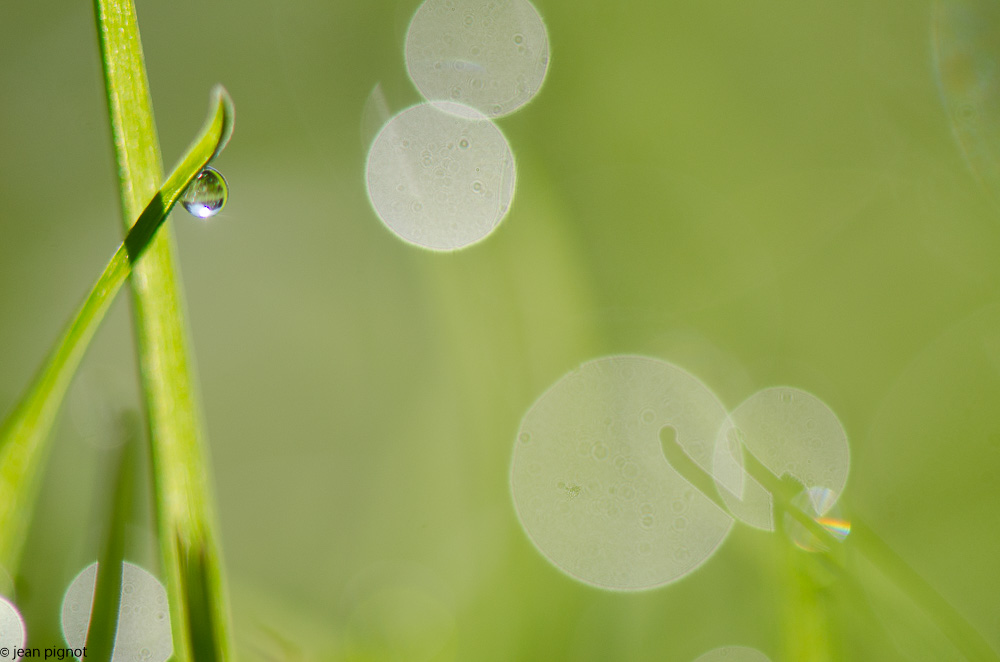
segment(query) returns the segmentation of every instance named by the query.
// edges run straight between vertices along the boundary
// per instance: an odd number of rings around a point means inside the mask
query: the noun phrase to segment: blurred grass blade
[[[931,618],[957,649],[970,660],[985,660],[996,661],[1000,658],[976,629],[928,583],[870,529],[853,517],[848,540],[851,548],[890,580]],[[794,504],[793,499],[805,488],[788,474],[779,479],[748,450],[744,448],[744,471],[772,494],[776,522],[780,524],[785,513],[804,527],[825,547],[825,551],[816,553],[832,561],[830,568],[842,573],[846,570],[844,544],[828,530]],[[715,495],[714,479],[685,454],[682,448],[673,441],[663,440],[662,444],[665,455],[673,468],[722,509],[726,510],[724,502]],[[826,635],[816,631],[811,634],[814,643]]]
[[[980,633],[929,583],[871,529],[856,520],[852,523],[851,540],[859,553],[880,572],[895,584],[912,602],[923,610],[951,643],[958,650],[969,660],[982,661],[998,661],[1000,657]]]
[[[151,444],[150,449],[162,565],[170,603],[175,658],[179,662],[207,662],[231,660],[228,604],[222,575],[208,465],[188,347],[179,275],[175,265],[172,235],[169,226],[152,240],[131,281],[140,369]],[[124,220],[132,219],[161,177],[160,155],[136,16],[132,0],[95,0],[94,5]],[[192,587],[185,570],[191,557],[203,558],[197,592],[187,593]],[[194,623],[209,613],[211,618]]]
[[[92,337],[134,265],[188,185],[223,146],[231,133],[233,121],[232,103],[224,89],[218,87],[213,92],[209,117],[199,136],[160,190],[153,195],[49,355],[44,365],[17,405],[0,427],[0,563],[12,576],[16,575],[21,553],[38,487],[37,482],[48,453],[49,434],[66,391]]]
[[[122,418],[125,440],[116,455],[117,462],[111,473],[114,488],[110,490],[106,517],[107,527],[104,544],[98,563],[94,597],[86,641],[88,659],[98,662],[111,662],[116,638],[122,592],[122,577],[126,538],[126,528],[131,516],[135,478],[138,472],[136,448],[140,437],[140,422],[135,412],[125,412]]]

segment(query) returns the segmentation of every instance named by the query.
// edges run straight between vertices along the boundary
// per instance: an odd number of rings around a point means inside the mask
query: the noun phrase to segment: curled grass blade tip
[[[212,91],[209,115],[198,138],[192,143],[187,152],[146,207],[130,230],[124,242],[124,246],[131,260],[135,260],[149,244],[157,229],[182,196],[185,190],[210,161],[220,154],[231,137],[234,125],[235,111],[231,98],[223,86],[217,84]]]

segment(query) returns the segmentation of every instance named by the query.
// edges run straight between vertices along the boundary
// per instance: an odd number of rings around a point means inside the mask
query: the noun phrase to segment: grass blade
[[[785,513],[804,527],[825,545],[826,550],[816,553],[817,558],[828,558],[831,570],[839,569],[842,577],[846,571],[845,547],[849,547],[892,582],[930,617],[957,649],[970,660],[1000,662],[1000,658],[976,629],[942,596],[869,528],[856,517],[852,517],[850,534],[846,542],[842,542],[812,518],[793,504],[793,499],[804,487],[789,475],[778,478],[751,453],[744,447],[744,471],[772,494],[776,523],[781,524]],[[664,452],[671,466],[725,511],[725,503],[713,493],[714,479],[685,454],[682,448],[674,442],[663,441]],[[827,635],[813,628],[810,635],[812,639],[798,641],[811,650],[824,651],[822,646],[811,646]]]
[[[50,353],[45,363],[17,405],[0,427],[0,563],[12,576],[16,575],[23,544],[38,488],[37,482],[49,450],[49,434],[66,391],[92,337],[134,265],[188,185],[225,144],[232,130],[233,120],[232,102],[222,87],[214,89],[209,117],[201,133],[161,189],[153,195],[83,303]]]
[[[93,604],[86,638],[87,658],[99,662],[111,662],[116,639],[122,593],[122,576],[126,542],[126,528],[131,514],[135,479],[137,471],[136,448],[139,438],[140,423],[134,413],[123,414],[122,424],[126,434],[124,443],[116,455],[117,462],[112,473],[114,485],[109,495],[107,525],[104,546],[98,563]]]
[[[170,604],[175,656],[179,662],[195,659],[204,662],[231,660],[228,605],[222,576],[208,466],[189,355],[179,276],[175,265],[172,237],[168,228],[152,241],[132,281],[140,369],[150,434],[155,503],[163,567]],[[132,0],[94,0],[95,10],[124,218],[131,219],[159,179],[160,157],[136,16]],[[199,559],[193,567],[189,560]]]

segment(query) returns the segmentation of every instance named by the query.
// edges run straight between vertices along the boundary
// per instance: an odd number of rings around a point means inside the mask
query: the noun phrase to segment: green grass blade
[[[958,650],[970,660],[1000,662],[1000,658],[976,629],[926,581],[868,527],[856,518],[852,518],[850,534],[846,542],[842,542],[802,510],[793,505],[793,499],[804,489],[801,484],[787,475],[779,479],[749,451],[743,454],[745,471],[772,495],[777,530],[782,530],[782,515],[787,514],[804,527],[825,545],[826,551],[816,553],[832,561],[830,567],[846,573],[844,546],[848,546],[889,579],[933,620]],[[664,440],[662,445],[665,454],[672,467],[725,511],[725,504],[714,492],[714,479],[685,454],[682,448],[673,441]],[[814,630],[805,645],[814,644],[826,635]]]
[[[163,567],[169,598],[176,660],[207,662],[231,660],[228,605],[223,582],[206,452],[189,355],[179,276],[175,265],[173,243],[168,227],[153,240],[131,280],[140,369],[150,433],[155,503]],[[95,0],[94,4],[121,195],[123,218],[130,219],[159,180],[160,156],[135,11],[131,0]]]
[[[54,347],[35,379],[0,428],[0,563],[12,576],[16,575],[21,552],[37,491],[37,480],[47,456],[49,434],[66,391],[90,341],[117,293],[133,269],[133,265],[146,248],[187,186],[224,145],[232,131],[233,117],[232,103],[224,89],[218,86],[213,92],[209,117],[199,136],[160,190],[153,195],[83,303]]]
[[[126,542],[126,528],[131,515],[135,477],[137,470],[136,448],[139,440],[140,423],[133,412],[123,415],[123,425],[126,434],[125,441],[116,456],[117,461],[113,471],[114,485],[109,494],[107,514],[107,531],[98,564],[92,610],[86,638],[87,658],[95,662],[111,662],[116,639],[122,593],[122,576]]]

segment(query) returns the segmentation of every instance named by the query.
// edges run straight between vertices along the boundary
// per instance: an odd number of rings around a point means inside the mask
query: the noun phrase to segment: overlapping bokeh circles
[[[833,411],[811,393],[788,387],[760,390],[729,414],[713,393],[697,377],[666,361],[642,356],[618,355],[591,360],[556,382],[526,411],[515,442],[511,472],[511,488],[516,511],[528,535],[540,552],[560,569],[584,583],[615,590],[642,590],[679,580],[703,564],[724,541],[736,517],[755,527],[773,531],[772,495],[744,470],[744,453],[750,453],[777,479],[790,475],[806,486],[791,506],[800,508],[841,541],[851,528],[833,509],[846,484],[850,456],[845,431]],[[823,549],[826,543],[794,527],[788,531],[797,545],[808,552]],[[694,487],[699,477],[680,473],[674,464],[686,461],[674,452],[678,449],[694,463],[709,483]],[[720,497],[699,490],[711,490],[713,477]]]
[[[719,492],[731,512],[745,524],[769,531],[775,528],[771,494],[743,470],[743,452],[750,452],[777,478],[787,474],[796,479],[808,490],[822,489],[822,499],[814,499],[813,508],[820,517],[834,506],[846,485],[850,461],[850,454],[846,432],[834,412],[817,397],[805,391],[789,387],[775,387],[761,390],[749,397],[732,412],[718,433],[712,473],[720,487]]]
[[[495,0],[479,3],[462,0],[426,0],[417,10],[408,29],[405,48],[406,66],[412,80],[426,102],[398,113],[381,128],[369,151],[366,169],[366,183],[372,206],[387,228],[408,243],[437,251],[455,251],[479,242],[495,230],[509,210],[514,192],[515,164],[510,144],[490,119],[515,112],[538,93],[547,72],[549,57],[548,34],[538,13],[528,0]]]

